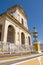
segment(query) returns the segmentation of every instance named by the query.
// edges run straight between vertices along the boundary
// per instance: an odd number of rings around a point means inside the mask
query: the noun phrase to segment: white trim
[[[38,62],[39,60],[40,65],[42,65],[41,62],[41,57],[38,57]]]
[[[40,51],[38,51],[38,53],[43,53]]]

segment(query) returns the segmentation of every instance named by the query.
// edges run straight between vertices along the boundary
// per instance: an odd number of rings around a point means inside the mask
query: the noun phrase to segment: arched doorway
[[[8,28],[8,30],[7,41],[8,42],[14,43],[15,41],[15,31],[13,27],[14,26],[9,25]]]
[[[25,36],[23,32],[21,34],[21,44],[25,45],[23,44],[25,44]]]
[[[0,25],[0,40],[1,42],[2,32],[2,25]]]
[[[30,37],[28,37],[28,44],[31,45],[30,41]]]

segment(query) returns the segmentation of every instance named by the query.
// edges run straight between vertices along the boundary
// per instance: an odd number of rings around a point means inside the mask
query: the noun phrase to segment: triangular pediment
[[[0,19],[5,13],[5,16],[8,12],[9,15],[9,13],[13,13],[18,9],[21,14],[27,19],[27,16],[25,12],[21,6],[17,5],[14,6],[10,8],[4,13],[0,15]]]
[[[9,8],[7,12],[9,13],[13,13],[18,9],[21,14],[26,18],[27,18],[27,14],[26,16],[25,12],[21,6],[17,5],[14,6],[10,8]]]

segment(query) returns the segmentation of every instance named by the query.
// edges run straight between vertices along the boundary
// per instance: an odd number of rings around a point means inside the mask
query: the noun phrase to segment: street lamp
[[[33,34],[34,42],[37,42],[38,34],[37,29],[36,31],[36,27],[33,27]]]

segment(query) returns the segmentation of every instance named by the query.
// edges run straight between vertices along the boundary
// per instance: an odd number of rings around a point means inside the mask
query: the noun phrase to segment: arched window
[[[21,34],[21,44],[25,44],[25,36],[23,32]]]
[[[30,41],[30,37],[28,37],[28,41],[29,45],[31,45]]]
[[[24,24],[23,19],[22,17],[22,26]]]

